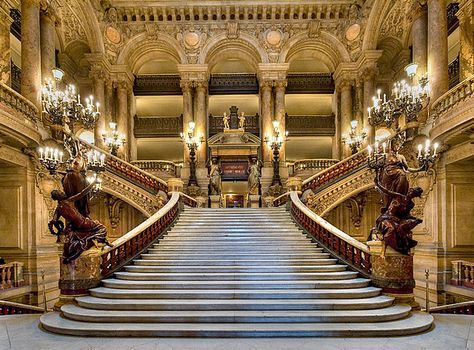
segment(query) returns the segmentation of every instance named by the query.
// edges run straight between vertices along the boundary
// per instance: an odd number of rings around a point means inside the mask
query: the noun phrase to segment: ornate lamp
[[[351,123],[351,130],[348,135],[343,135],[342,139],[343,143],[348,145],[351,149],[352,154],[353,154],[357,153],[366,137],[367,137],[367,132],[364,128],[359,134],[357,131],[358,121],[356,120],[352,120]]]
[[[126,141],[126,139],[124,135],[119,135],[119,134],[116,128],[117,126],[118,125],[114,122],[110,122],[109,125],[110,130],[108,131],[104,131],[102,132],[102,136],[104,143],[109,149],[112,155],[117,156],[118,152],[118,149],[124,145]]]
[[[48,147],[42,148],[42,147],[38,149],[40,163],[51,173],[49,174],[54,174],[58,169],[60,165],[64,163],[63,160],[63,152],[59,150],[59,148]]]
[[[415,78],[418,65],[413,63],[405,67],[405,71],[412,81],[411,85],[404,80],[396,82],[392,90],[392,99],[388,100],[386,94],[383,94],[383,101],[381,97],[381,89],[377,90],[377,95],[372,98],[373,102],[373,106],[368,108],[369,118],[369,123],[374,126],[385,124],[388,128],[395,124],[395,129],[398,129],[398,120],[401,115],[405,115],[407,122],[416,120],[419,112],[428,106],[429,102],[429,83],[426,75],[419,78],[417,84],[413,84],[414,76]]]
[[[194,133],[195,129],[195,122],[191,120],[188,124],[188,130],[186,134],[180,133],[180,136],[182,140],[187,146],[190,152],[190,176],[188,186],[194,185],[196,186],[198,185],[196,175],[196,151],[201,143],[203,142],[203,137],[196,137]]]
[[[279,153],[281,148],[286,140],[288,135],[288,130],[285,134],[285,137],[281,137],[279,128],[280,124],[278,120],[273,120],[274,133],[271,137],[266,136],[264,140],[267,144],[273,151],[273,172],[272,185],[281,185],[281,181],[279,169]]]

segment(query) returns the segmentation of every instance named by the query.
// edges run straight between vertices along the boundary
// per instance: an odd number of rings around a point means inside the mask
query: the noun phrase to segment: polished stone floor
[[[435,315],[435,327],[429,331],[415,336],[383,338],[256,338],[223,339],[167,338],[91,338],[62,336],[45,332],[38,327],[39,316],[33,315],[25,315],[23,316],[0,316],[0,350],[12,349],[31,350],[41,349],[48,350],[170,350],[270,350],[298,349],[317,350],[359,349],[369,350],[373,349],[438,350],[474,349],[474,316]]]

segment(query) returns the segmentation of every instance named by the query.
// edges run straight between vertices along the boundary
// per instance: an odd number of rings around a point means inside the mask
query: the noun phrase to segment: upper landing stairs
[[[101,286],[90,290],[90,295],[76,298],[76,304],[62,306],[61,313],[46,314],[41,319],[43,328],[57,333],[87,336],[160,336],[213,337],[317,336],[383,336],[412,334],[429,329],[433,317],[422,313],[412,313],[409,306],[395,304],[392,297],[381,294],[380,289],[371,286],[371,281],[351,270],[308,238],[284,208],[248,209],[205,209],[185,208],[174,225],[160,240],[114,275],[103,280]]]

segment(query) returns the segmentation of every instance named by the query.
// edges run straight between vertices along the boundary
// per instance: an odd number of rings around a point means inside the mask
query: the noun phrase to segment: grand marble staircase
[[[369,279],[362,278],[332,257],[303,234],[283,208],[251,209],[187,209],[182,212],[178,221],[165,237],[111,278],[103,280],[102,286],[90,290],[90,295],[77,298],[77,304],[63,306],[60,313],[52,313],[41,316],[42,327],[56,333],[89,336],[170,336],[223,337],[275,336],[349,336],[404,335],[424,331],[432,325],[432,317],[428,314],[412,312],[409,306],[393,304],[393,298],[381,294],[379,289],[372,286]]]

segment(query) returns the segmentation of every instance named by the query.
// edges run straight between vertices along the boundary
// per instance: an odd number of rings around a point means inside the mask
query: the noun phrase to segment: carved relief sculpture
[[[229,130],[230,128],[230,116],[227,115],[225,111],[223,114],[223,116],[224,130]]]
[[[239,122],[239,124],[238,129],[244,131],[245,129],[245,117],[244,112],[240,112],[242,113],[238,116]]]

